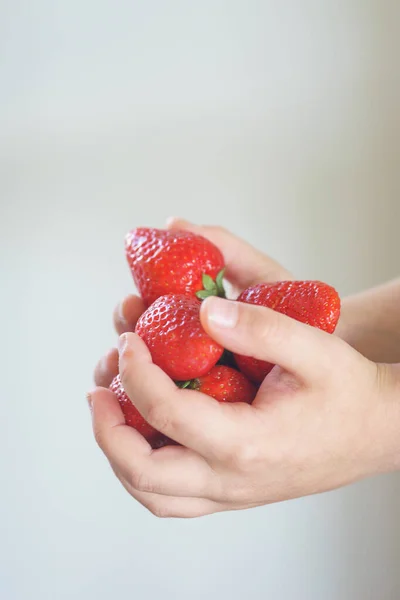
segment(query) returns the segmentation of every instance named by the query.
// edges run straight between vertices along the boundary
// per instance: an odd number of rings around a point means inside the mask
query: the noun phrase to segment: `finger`
[[[256,249],[248,243],[221,227],[215,226],[202,226],[194,225],[182,219],[174,218],[168,220],[168,227],[172,229],[185,229],[204,236],[216,245],[221,251],[224,257],[226,265],[226,279],[239,288],[244,289],[256,283],[293,279],[292,275],[277,262]]]
[[[114,326],[118,334],[118,335],[130,331],[134,331],[137,321],[141,315],[145,310],[145,306],[142,299],[135,295],[129,295],[120,303],[116,307],[113,314]]]
[[[94,380],[96,386],[105,387],[109,387],[111,383],[114,378],[118,373],[118,351],[116,348],[112,348],[105,356],[103,356],[100,360],[96,366],[94,374]]]
[[[88,400],[92,415],[92,421],[93,429],[97,443],[109,459],[110,451],[114,450],[116,437],[120,437],[124,444],[129,444],[133,451],[132,457],[145,458],[151,455],[152,449],[149,443],[135,429],[130,427],[125,424],[125,419],[119,403],[114,393],[108,388],[98,387],[88,394]]]
[[[157,517],[162,518],[193,518],[215,513],[224,510],[224,506],[216,502],[207,499],[166,496],[139,491],[131,487],[128,481],[118,474],[116,475],[130,495]]]
[[[334,359],[335,337],[267,308],[248,304],[212,297],[203,301],[200,314],[203,327],[213,339],[232,352],[262,360],[278,365],[296,375],[301,380],[311,383],[321,379],[331,372]]]
[[[134,429],[125,425],[124,418],[118,402],[112,392],[103,388],[98,388],[90,394],[91,399],[93,426],[95,437],[98,444],[115,470],[129,482],[130,486],[140,492],[180,497],[215,498],[218,493],[216,476],[204,460],[189,449],[175,446],[166,447],[153,451],[145,439]]]
[[[219,403],[213,399],[198,392],[178,388],[172,380],[158,367],[152,363],[150,352],[140,337],[132,333],[127,333],[120,337],[120,353],[119,370],[124,389],[144,418],[156,429],[186,447],[194,450],[204,457],[215,457],[224,446],[226,439],[234,439],[235,423],[227,417],[227,405]]]

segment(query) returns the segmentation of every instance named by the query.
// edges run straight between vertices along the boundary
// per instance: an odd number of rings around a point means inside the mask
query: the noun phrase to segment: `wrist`
[[[377,472],[391,472],[400,470],[400,364],[377,364],[378,372],[378,384],[379,390],[378,394],[379,416],[377,429],[374,443],[376,447]]]
[[[337,329],[337,335],[366,357],[375,362],[396,364],[400,362],[400,314],[398,309],[400,297],[400,283],[396,282],[343,299],[342,304],[341,317]]]
[[[359,323],[360,316],[354,308],[351,298],[344,298],[342,302],[340,318],[336,330],[335,334],[351,346],[357,349],[357,345],[360,331],[362,327],[361,323]]]
[[[398,336],[395,336],[390,326],[382,319],[382,315],[360,301],[358,296],[345,299],[342,304],[341,316],[336,330],[336,334],[361,354],[370,360],[377,363],[396,363],[397,361],[392,359],[399,356],[398,347]]]

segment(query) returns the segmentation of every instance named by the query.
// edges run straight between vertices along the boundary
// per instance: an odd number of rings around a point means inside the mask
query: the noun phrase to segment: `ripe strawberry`
[[[144,341],[148,347],[152,356],[153,362],[161,368],[174,380],[189,380],[206,374],[219,361],[224,349],[207,335],[200,322],[200,302],[197,298],[183,295],[170,294],[159,298],[142,314],[137,323],[135,331]]]
[[[329,333],[333,333],[339,320],[340,312],[340,298],[336,290],[327,284],[316,281],[283,281],[271,284],[262,283],[247,289],[239,296],[238,301],[251,304],[267,307],[306,324],[320,329]],[[244,373],[253,381],[260,383],[275,365],[250,357],[235,355],[236,362],[240,370]]]
[[[110,390],[117,396],[120,406],[124,415],[126,424],[136,429],[154,448],[159,447],[162,442],[163,435],[146,422],[142,415],[139,412],[129,398],[124,389],[121,382],[120,376],[118,374],[113,380],[110,386]]]
[[[145,228],[138,228],[126,234],[125,243],[126,255],[136,286],[143,299],[148,306],[161,296],[172,293],[194,295],[205,288],[205,292],[222,295],[222,273],[219,278],[218,285],[213,282],[224,268],[224,260],[222,254],[216,246],[203,237],[187,231],[175,230],[164,230]],[[203,275],[207,275],[205,287]]]
[[[191,389],[199,391],[214,398],[220,402],[238,402],[251,403],[254,399],[258,389],[247,378],[244,374],[230,367],[221,365],[216,365],[205,375],[179,385]]]

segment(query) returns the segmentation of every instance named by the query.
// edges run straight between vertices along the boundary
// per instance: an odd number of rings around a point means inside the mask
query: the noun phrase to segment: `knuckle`
[[[343,340],[336,336],[331,335],[322,341],[322,336],[328,336],[323,332],[316,330],[315,332],[316,336],[321,337],[321,342],[323,341],[324,346],[320,345],[321,351],[317,354],[318,368],[315,373],[314,378],[315,383],[324,387],[341,387],[345,379],[353,380],[354,374],[353,349],[350,349]],[[336,377],[338,372],[342,374],[341,378]],[[332,369],[332,364],[335,364],[335,369]],[[328,346],[325,342],[329,342]]]
[[[205,229],[218,234],[227,234],[228,232],[228,231],[225,227],[218,225],[207,225],[206,224]]]
[[[259,461],[261,456],[260,447],[255,441],[251,441],[244,445],[242,447],[241,451],[239,455],[240,462],[246,466],[246,468],[255,466]]]
[[[154,491],[154,487],[146,473],[142,471],[133,471],[131,475],[131,483],[132,487],[141,492],[151,493]]]
[[[257,319],[254,325],[255,330],[258,330],[260,339],[264,342],[273,340],[275,344],[280,338],[280,315],[279,315],[271,310],[266,311],[266,310],[262,308],[257,315]]]
[[[243,471],[247,472],[254,467],[255,464],[259,461],[260,455],[260,451],[258,445],[254,442],[248,441],[246,442],[239,442],[230,447],[225,456],[225,461],[235,470]]]
[[[225,486],[222,492],[220,497],[222,502],[226,502],[230,504],[241,504],[245,500],[248,493],[249,486],[247,480],[244,482],[241,477],[240,480],[236,480],[236,481]]]
[[[230,236],[231,234],[227,228],[222,226],[216,225],[218,226],[214,226],[214,231],[220,235],[223,236]]]
[[[145,412],[146,412],[145,417],[148,423],[152,426],[159,431],[169,430],[170,418],[162,404],[156,403],[158,404],[150,404]]]
[[[171,517],[172,515],[166,506],[165,507],[162,503],[156,501],[152,502],[151,502],[147,505],[147,509],[156,517],[162,519]]]
[[[96,385],[100,385],[99,384],[98,382],[102,381],[102,378],[106,369],[106,356],[103,356],[97,363],[95,367],[94,376]]]
[[[114,325],[117,326],[121,320],[122,312],[122,302],[119,302],[119,303],[115,305],[113,312],[113,317]]]
[[[133,351],[129,348],[124,348],[119,355],[119,371],[122,382],[125,383],[129,381],[131,377],[131,371],[132,369],[131,364],[131,360],[133,357]]]
[[[246,333],[247,338],[251,337],[253,341],[263,344],[266,340],[270,341],[279,339],[280,325],[280,315],[264,307],[247,304],[243,303],[239,303],[239,311],[240,309],[239,317],[243,329]]]
[[[106,438],[105,434],[104,429],[95,424],[93,428],[94,437],[96,442],[101,449],[104,449],[106,445]]]

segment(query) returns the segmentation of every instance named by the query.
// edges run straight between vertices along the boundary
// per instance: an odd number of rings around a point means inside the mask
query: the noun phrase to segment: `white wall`
[[[115,302],[133,288],[123,256],[123,234],[137,224],[159,225],[172,213],[200,222],[222,222],[277,257],[300,277],[320,277],[338,286],[343,295],[399,273],[399,92],[400,4],[386,0],[267,1],[205,0],[197,3],[154,0],[115,3],[3,0],[0,6],[0,140],[2,371],[1,403],[0,596],[7,600],[78,600],[242,598],[292,600],[391,600],[400,597],[400,525],[398,503],[400,481],[397,476],[383,477],[326,495],[240,513],[220,515],[193,521],[158,521],[134,502],[118,484],[92,439],[85,393],[91,386],[91,370],[99,355],[115,342],[110,317]]]

